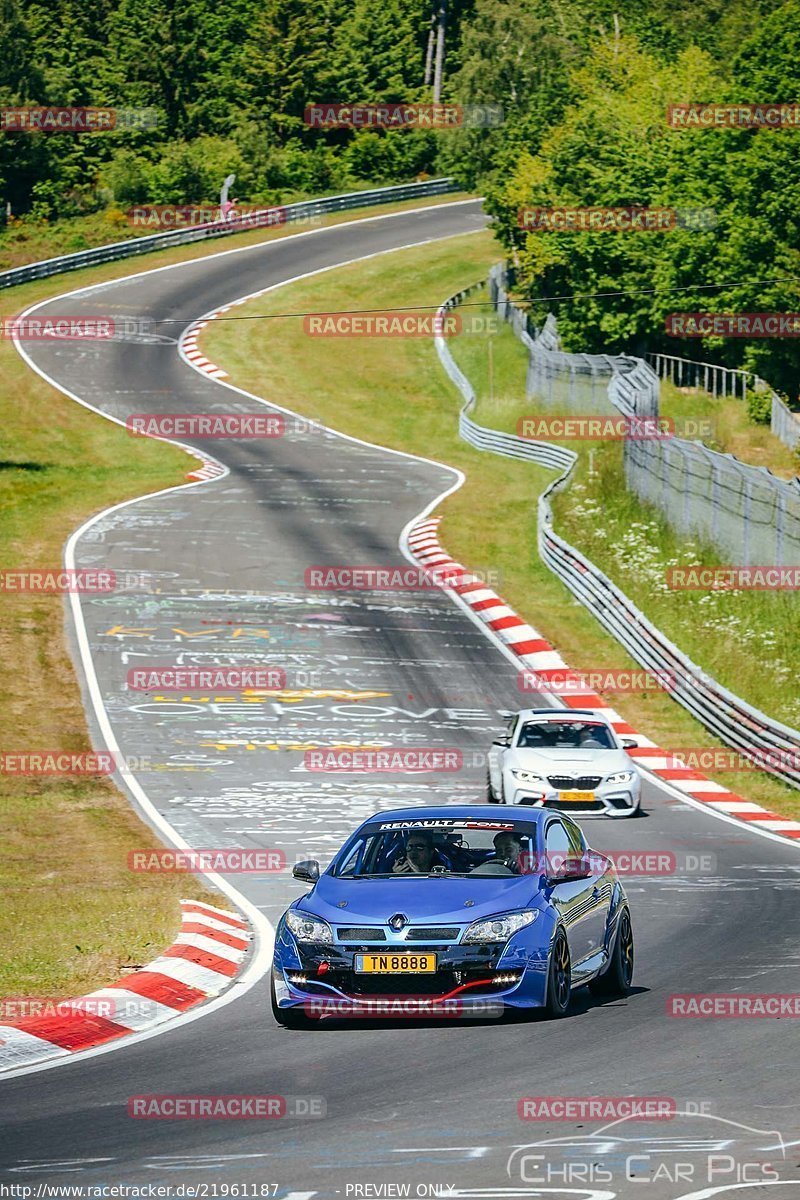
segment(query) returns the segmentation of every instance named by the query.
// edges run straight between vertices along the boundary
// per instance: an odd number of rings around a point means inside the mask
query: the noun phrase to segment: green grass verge
[[[24,778],[0,775],[0,887],[4,899],[0,911],[0,996],[73,996],[114,981],[124,969],[149,961],[173,940],[179,924],[178,899],[203,895],[225,905],[190,876],[131,875],[126,866],[128,851],[153,844],[154,836],[132,812],[126,799],[108,780]],[[31,371],[9,341],[0,341],[2,452],[0,456],[0,541],[3,570],[60,565],[66,538],[90,515],[120,501],[183,482],[197,460],[164,443],[130,438],[124,430],[65,398]],[[60,597],[2,594],[0,633],[0,668],[9,682],[3,717],[2,750],[89,750],[85,715],[75,672],[64,642],[64,604]],[[10,316],[47,297],[156,266],[203,257],[226,248],[273,240],[294,232],[289,226],[178,248],[71,273],[0,292],[0,316]],[[415,206],[411,203],[338,214],[325,219],[326,225]]]
[[[390,338],[358,343],[358,370],[354,370],[354,343],[346,338],[313,339],[304,333],[302,319],[273,317],[269,324],[270,338],[264,338],[257,322],[211,323],[202,335],[203,352],[226,369],[236,385],[310,417],[317,417],[344,432],[393,448],[439,459],[466,472],[467,482],[444,505],[441,538],[447,550],[464,564],[496,569],[502,580],[500,589],[509,603],[547,637],[575,669],[632,668],[633,662],[539,560],[536,545],[536,498],[554,475],[533,465],[478,452],[459,439],[457,429],[458,398],[427,339]],[[481,277],[502,252],[488,233],[449,240],[337,269],[268,294],[237,311],[242,315],[433,305]],[[661,692],[607,697],[633,725],[662,745],[677,747],[719,745],[678,705]],[[507,326],[491,338],[496,422],[504,428],[524,391],[524,352]],[[732,789],[786,814],[800,815],[800,796],[761,772],[731,772],[715,776]],[[458,362],[484,395],[488,388],[488,337],[470,333],[453,339]]]
[[[123,967],[148,961],[173,939],[179,923],[178,899],[203,892],[191,877],[149,875],[132,877],[126,866],[127,850],[153,844],[153,837],[109,780],[26,778],[0,775],[0,886],[4,898],[0,914],[0,995],[74,995],[115,980]],[[3,570],[59,565],[66,536],[91,513],[123,499],[182,482],[194,460],[171,446],[130,438],[124,431],[59,395],[34,376],[9,344],[0,346],[4,383],[0,412],[4,433],[3,461],[0,465],[0,540]],[[75,752],[90,749],[80,693],[64,640],[64,602],[59,596],[3,594],[0,663],[9,683],[4,710],[2,745],[8,751],[55,749]]]

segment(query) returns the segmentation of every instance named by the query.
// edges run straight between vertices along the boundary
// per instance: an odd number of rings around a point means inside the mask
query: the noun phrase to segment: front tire
[[[487,802],[496,804],[502,802],[494,794],[492,786],[490,773],[487,770],[486,783],[486,794]]]
[[[571,966],[568,942],[564,929],[559,927],[555,937],[550,956],[545,1004],[544,1009],[548,1018],[555,1019],[565,1016],[569,1008],[571,996]]]
[[[277,1023],[287,1029],[307,1029],[311,1026],[312,1022],[302,1009],[294,1008],[280,1008],[277,1001],[274,978],[272,978],[270,990],[272,1013]]]
[[[629,994],[632,982],[634,963],[634,944],[633,933],[629,910],[626,905],[620,914],[614,947],[609,965],[604,973],[591,981],[588,986],[591,994],[599,998],[623,997]]]

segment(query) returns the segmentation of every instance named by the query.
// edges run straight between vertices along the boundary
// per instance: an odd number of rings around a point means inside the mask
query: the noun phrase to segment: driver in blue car
[[[443,860],[437,851],[431,836],[427,831],[414,831],[409,835],[405,849],[405,855],[399,858],[393,867],[393,873],[413,873],[428,874],[435,865],[444,866]]]

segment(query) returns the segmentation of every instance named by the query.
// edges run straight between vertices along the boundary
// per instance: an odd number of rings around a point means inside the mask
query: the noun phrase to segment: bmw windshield
[[[611,730],[605,723],[583,719],[543,720],[525,722],[519,733],[517,744],[518,748],[544,750],[618,750]]]
[[[536,827],[529,822],[507,819],[492,821],[460,818],[376,822],[364,827],[344,849],[333,869],[333,874],[340,878],[395,878],[468,876],[473,877],[509,876],[533,873],[536,857]]]

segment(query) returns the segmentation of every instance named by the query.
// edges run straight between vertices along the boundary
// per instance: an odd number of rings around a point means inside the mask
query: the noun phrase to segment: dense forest
[[[18,219],[40,221],[135,204],[213,201],[226,174],[235,173],[238,199],[273,203],[303,195],[449,172],[486,195],[504,243],[517,265],[518,288],[556,311],[569,348],[642,350],[658,348],[752,367],[794,397],[798,356],[794,340],[678,342],[663,333],[669,311],[800,311],[795,265],[800,247],[800,129],[671,129],[665,118],[668,104],[691,102],[792,103],[800,99],[800,0],[774,7],[763,0],[680,0],[668,8],[655,0],[600,0],[590,8],[576,0],[448,0],[442,96],[447,103],[500,105],[505,119],[494,128],[435,129],[310,129],[302,115],[310,103],[431,101],[427,62],[432,0],[350,0],[347,5],[303,0],[99,0],[85,9],[62,0],[0,0],[3,54],[0,58],[0,105],[82,105],[156,109],[158,126],[79,134],[0,133],[0,193]],[[520,208],[561,206],[666,206],[712,210],[715,219],[708,228],[683,227],[662,232],[524,231],[517,222]]]

